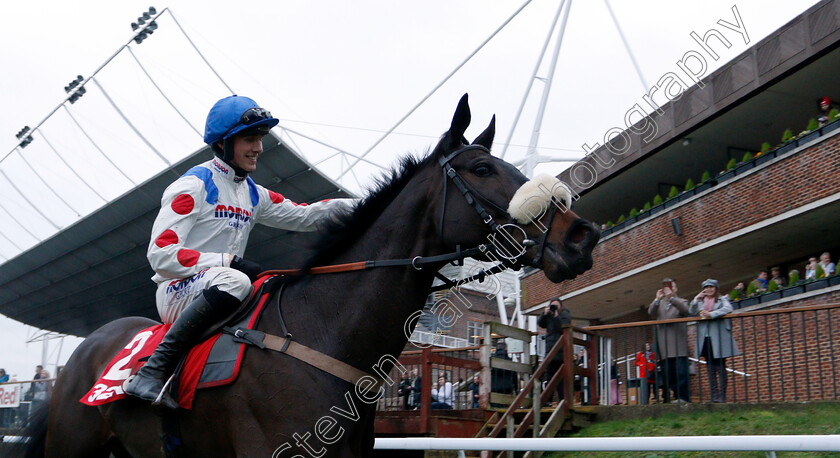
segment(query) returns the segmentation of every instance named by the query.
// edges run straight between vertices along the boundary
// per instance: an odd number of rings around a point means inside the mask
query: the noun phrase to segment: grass
[[[639,419],[616,420],[593,424],[567,437],[625,437],[670,436],[733,435],[811,435],[840,434],[840,403],[816,403],[791,407],[746,407],[742,410],[726,411],[713,411],[704,409],[700,411],[681,413],[668,413],[655,417]],[[542,456],[549,457],[694,457],[766,457],[764,452],[554,452]],[[840,456],[836,453],[798,452],[777,452],[777,457],[809,457]]]

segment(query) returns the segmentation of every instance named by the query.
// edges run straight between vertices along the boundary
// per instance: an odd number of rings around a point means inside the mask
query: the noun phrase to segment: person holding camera
[[[726,296],[720,294],[717,280],[708,279],[701,284],[702,289],[690,304],[690,315],[701,317],[701,321],[697,321],[695,355],[698,359],[702,355],[706,361],[711,397],[710,401],[714,403],[725,403],[728,380],[726,364],[726,358],[741,355],[733,336],[731,320],[719,318],[732,312],[733,308]]]
[[[689,383],[687,329],[686,322],[661,324],[655,327],[657,346],[656,354],[659,354],[665,380],[662,384],[664,403],[670,402],[670,395],[669,390],[674,393],[675,403],[690,403]],[[685,317],[689,316],[689,301],[677,296],[678,289],[676,284],[671,278],[667,278],[662,281],[662,288],[657,290],[655,298],[649,307],[648,312],[651,317],[656,320],[667,320]]]
[[[571,325],[571,315],[569,310],[563,306],[559,297],[555,297],[550,300],[548,305],[538,319],[537,324],[541,327],[546,329],[545,342],[545,353],[548,354],[562,336],[563,330],[563,325]],[[560,350],[549,363],[546,373],[546,380],[550,381],[563,364],[564,359],[562,350]],[[557,386],[558,401],[564,399],[564,385],[562,379]]]

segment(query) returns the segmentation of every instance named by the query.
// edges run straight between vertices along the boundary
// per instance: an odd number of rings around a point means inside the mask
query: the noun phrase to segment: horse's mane
[[[412,155],[407,155],[401,158],[398,165],[375,179],[367,196],[361,199],[351,212],[344,213],[321,228],[322,235],[316,239],[314,245],[316,252],[304,263],[303,273],[314,267],[325,265],[342,252],[347,247],[356,242],[393,199],[403,190],[413,175],[429,161],[432,155],[428,154],[422,158],[418,158]]]

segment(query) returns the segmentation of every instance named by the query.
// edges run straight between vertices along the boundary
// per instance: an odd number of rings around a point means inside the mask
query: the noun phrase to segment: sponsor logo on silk
[[[166,289],[167,294],[180,291],[190,287],[194,283],[198,280],[202,278],[206,273],[206,269],[191,277],[181,280],[170,282]]]
[[[229,220],[228,225],[235,228],[243,227],[250,224],[252,212],[238,207],[228,206],[221,204],[216,206],[214,216],[216,218]]]
[[[213,161],[213,165],[217,170],[218,171],[225,174],[229,174],[229,170],[225,167],[220,164],[215,158]]]

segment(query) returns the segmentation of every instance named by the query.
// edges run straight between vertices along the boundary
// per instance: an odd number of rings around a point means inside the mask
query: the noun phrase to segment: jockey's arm
[[[166,278],[187,278],[211,267],[229,267],[232,257],[230,253],[201,252],[185,247],[184,244],[197,219],[201,202],[205,199],[206,191],[200,180],[190,178],[180,179],[171,184],[164,192],[161,202],[161,208],[153,225],[150,244],[147,250],[147,257],[153,270],[158,274]]]
[[[278,193],[268,190],[262,186],[258,186],[259,202],[255,211],[255,221],[276,228],[293,231],[315,231],[332,222],[336,222],[341,215],[351,212],[358,201],[357,199],[338,199],[326,200],[309,204],[299,204],[294,202]]]

